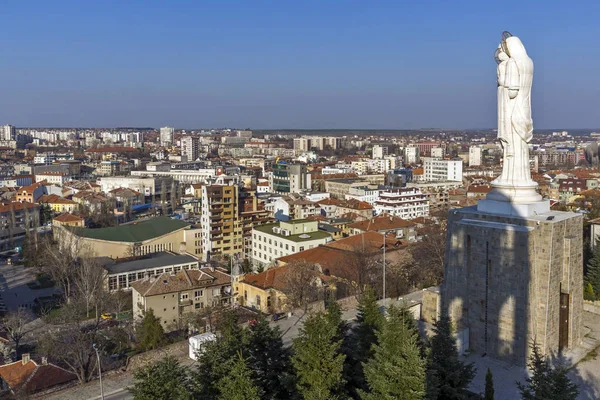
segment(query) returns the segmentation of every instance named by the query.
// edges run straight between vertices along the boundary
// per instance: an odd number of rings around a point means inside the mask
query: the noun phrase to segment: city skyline
[[[599,56],[587,52],[600,32],[594,19],[595,2],[577,8],[557,3],[551,8],[535,2],[517,9],[474,2],[448,5],[436,2],[426,5],[407,6],[381,2],[375,7],[352,2],[286,4],[264,3],[259,4],[199,5],[191,2],[163,3],[156,2],[87,4],[82,8],[72,1],[50,5],[39,2],[33,14],[30,7],[16,2],[6,5],[5,29],[13,34],[0,37],[6,56],[0,70],[5,78],[5,94],[0,101],[0,123],[21,126],[99,126],[249,127],[256,129],[414,129],[436,127],[447,129],[490,129],[495,127],[495,76],[489,72],[494,60],[488,48],[498,42],[500,31],[508,30],[522,37],[536,66],[533,115],[536,129],[594,129],[600,127],[595,111],[600,80],[593,70]]]

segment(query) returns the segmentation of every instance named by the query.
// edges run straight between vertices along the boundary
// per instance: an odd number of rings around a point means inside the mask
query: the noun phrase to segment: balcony
[[[220,215],[211,215],[210,218],[212,221],[218,221],[222,219],[222,216]]]
[[[211,235],[216,235],[221,233],[222,231],[219,229],[215,229],[210,231]]]
[[[179,302],[179,306],[182,307],[191,306],[193,303],[194,302],[190,299],[186,299],[188,300],[180,300]]]

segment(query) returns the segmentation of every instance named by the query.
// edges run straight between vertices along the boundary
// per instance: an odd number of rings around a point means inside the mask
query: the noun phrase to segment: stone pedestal
[[[459,332],[468,329],[469,345],[471,351],[525,366],[530,350],[529,346],[534,339],[545,354],[578,345],[581,341],[583,303],[582,216],[574,213],[550,211],[547,202],[517,204],[492,200],[482,200],[477,206],[453,210],[449,212],[444,282],[442,286],[442,308],[449,313]]]

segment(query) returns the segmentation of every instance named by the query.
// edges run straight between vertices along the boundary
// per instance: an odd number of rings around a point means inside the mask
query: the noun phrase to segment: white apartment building
[[[14,140],[16,135],[16,131],[14,126],[10,125],[4,125],[0,127],[0,140],[3,141],[7,141]]]
[[[199,137],[191,136],[183,136],[181,139],[181,154],[188,157],[188,161],[194,161],[198,159],[200,152],[200,148]]]
[[[469,165],[470,167],[477,166],[481,166],[482,162],[482,148],[478,146],[470,146],[469,149]]]
[[[374,207],[376,215],[387,214],[405,219],[411,219],[419,217],[425,217],[429,216],[429,203],[425,195],[417,188],[399,188],[383,191],[379,193],[379,198],[375,203]]]
[[[387,146],[379,145],[374,145],[372,151],[372,158],[375,159],[381,159],[388,155],[388,148]]]
[[[273,224],[269,224],[253,227],[252,232],[252,252],[251,256],[254,266],[265,265],[272,263],[278,258],[313,248],[326,243],[332,240],[330,234],[318,230],[318,221],[300,220],[292,220]]]
[[[356,199],[357,200],[366,202],[372,205],[374,205],[379,198],[379,195],[381,191],[377,185],[368,185],[370,186],[352,187],[349,188],[349,193],[344,196],[346,200]]]
[[[360,160],[362,161],[352,161],[351,164],[351,170],[359,175],[366,174],[369,172],[369,162],[365,160]]]
[[[462,181],[463,176],[462,171],[462,160],[447,160],[425,156],[423,165],[424,171],[424,181]]]
[[[293,141],[293,146],[294,150],[305,152],[309,150],[309,139],[307,138],[295,138]]]
[[[339,138],[335,137],[325,137],[324,140],[324,145],[327,146],[331,147],[334,150],[338,148],[339,147],[338,144],[341,140]]]
[[[170,127],[161,127],[160,130],[160,142],[161,146],[169,146],[173,144],[174,142],[174,128]]]
[[[407,146],[404,150],[404,159],[406,164],[414,164],[419,162],[420,157],[419,148],[411,145],[412,146]]]
[[[436,158],[443,158],[445,155],[445,149],[442,147],[435,147],[431,149],[431,157]]]
[[[383,158],[385,159],[371,159],[368,161],[369,165],[369,172],[372,173],[384,174],[388,172],[390,170],[391,164],[391,160],[387,158]]]
[[[209,169],[187,170],[182,170],[172,169],[169,171],[131,171],[131,175],[137,177],[170,177],[182,183],[202,183],[217,176],[216,168],[207,168]]]

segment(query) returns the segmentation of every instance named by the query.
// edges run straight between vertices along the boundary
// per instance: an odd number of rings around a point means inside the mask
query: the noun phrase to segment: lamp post
[[[383,262],[383,301],[384,311],[387,304],[386,297],[386,237],[387,233],[388,232],[384,231],[383,246],[383,259],[382,264]]]
[[[99,374],[99,379],[100,385],[101,399],[104,400],[104,395],[103,391],[102,378],[101,367],[99,353],[99,349],[98,347],[94,342],[93,347],[97,355],[97,359]]]

